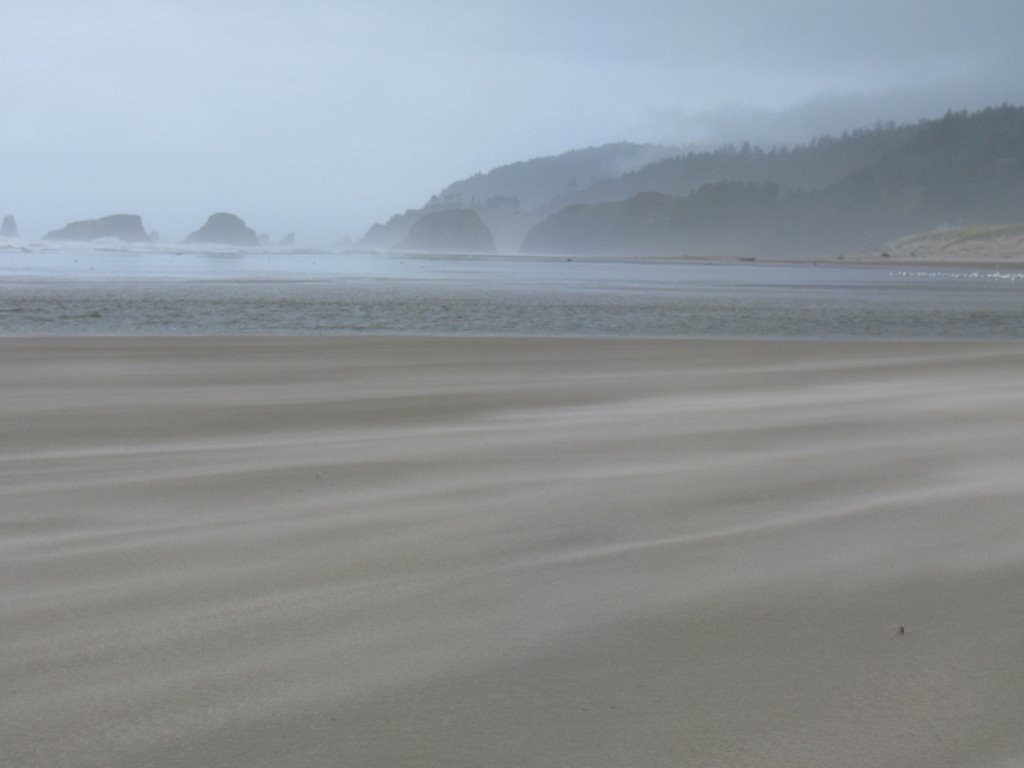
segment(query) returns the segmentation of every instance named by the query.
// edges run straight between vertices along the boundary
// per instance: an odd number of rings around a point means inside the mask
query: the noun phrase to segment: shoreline
[[[893,257],[885,258],[875,255],[852,254],[844,256],[824,256],[793,258],[747,257],[725,256],[717,257],[637,256],[603,255],[476,254],[406,253],[368,251],[354,251],[360,254],[395,259],[430,260],[514,260],[544,262],[612,263],[627,264],[763,265],[849,267],[899,267],[916,266],[957,269],[961,270],[1006,268],[1012,271],[1024,271],[1024,253],[1016,260],[1004,260],[991,258],[973,259],[954,259],[907,257]]]
[[[24,277],[13,276],[20,266],[11,262],[0,292],[0,333],[14,335],[222,334],[279,335],[366,333],[377,335],[497,335],[648,338],[961,338],[1020,338],[1023,319],[1019,293],[1024,272],[971,270],[890,265],[835,268],[753,264],[632,265],[624,263],[546,263],[496,260],[459,262],[372,257],[303,260],[259,258],[230,261],[119,256],[92,263],[77,254],[59,254],[23,265]]]
[[[395,260],[456,261],[511,260],[529,262],[555,262],[654,264],[683,264],[716,265],[739,264],[817,266],[917,266],[958,269],[1004,269],[1024,272],[1024,237],[1008,242],[998,241],[976,248],[977,254],[969,257],[963,255],[943,256],[932,253],[946,249],[941,239],[942,232],[905,237],[870,252],[800,257],[682,256],[652,256],[498,253],[461,253],[382,251],[370,249],[337,249],[328,247],[276,248],[271,247],[235,248],[227,246],[212,247],[177,244],[156,244],[148,248],[128,243],[121,244],[62,241],[59,245],[29,241],[18,243],[0,241],[0,259],[6,254],[84,253],[169,256],[201,256],[219,258],[246,256],[282,258],[308,257],[341,258],[348,256],[372,257]],[[933,245],[919,245],[930,237],[937,240]],[[882,257],[881,252],[893,251],[889,257]],[[1012,255],[995,256],[993,251]],[[922,248],[922,256],[915,255]]]

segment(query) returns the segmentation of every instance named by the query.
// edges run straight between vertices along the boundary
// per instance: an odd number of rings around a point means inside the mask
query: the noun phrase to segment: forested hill
[[[566,152],[559,155],[536,158],[497,167],[450,184],[430,199],[423,208],[410,210],[393,216],[385,223],[374,224],[358,242],[357,247],[384,250],[397,248],[407,240],[411,228],[428,210],[467,209],[475,211],[492,230],[499,250],[512,253],[518,250],[528,229],[543,217],[557,210],[562,196],[575,190],[587,188],[598,181],[635,170],[647,164],[680,153],[678,147],[620,142]]]
[[[828,253],[875,247],[892,237],[937,226],[979,222],[1024,221],[1020,203],[1022,108],[1005,106],[974,113],[951,112],[942,118],[906,125],[880,124],[788,148],[724,147],[714,151],[681,153],[677,148],[656,145],[612,144],[502,166],[449,185],[420,209],[408,211],[370,229],[358,245],[387,251],[407,239],[410,227],[428,210],[460,208],[476,210],[493,233],[499,251],[553,253],[615,252],[759,255]]]
[[[663,188],[646,189],[629,199],[599,204],[568,206],[538,224],[527,234],[522,251],[536,253],[592,254],[781,256],[824,255],[877,247],[893,237],[943,226],[1024,221],[1024,108],[1005,106],[975,113],[951,112],[942,118],[902,127],[883,127],[779,154],[738,150],[737,178],[720,177],[683,196],[660,193]],[[851,163],[859,151],[871,159],[833,181],[816,187],[808,182],[826,165],[811,163],[802,171],[778,158],[801,162],[825,145],[824,156]],[[763,169],[774,163],[777,175],[757,178],[740,174],[758,165]],[[656,165],[632,176],[654,178]],[[659,165],[677,169],[685,164],[673,160]],[[727,160],[731,153],[711,153]]]
[[[837,137],[823,136],[801,145],[766,149],[748,144],[726,146],[713,151],[687,153],[664,159],[618,177],[601,180],[590,187],[565,194],[559,199],[560,207],[572,204],[599,203],[625,199],[641,192],[656,192],[678,196],[686,195],[704,185],[725,181],[740,181],[754,183],[774,182],[791,189],[808,189],[819,188],[837,181],[846,175],[906,146],[916,133],[917,126],[878,123],[875,127],[854,130]]]
[[[559,155],[536,158],[499,167],[450,184],[427,203],[426,208],[485,208],[508,207],[525,212],[538,211],[550,212],[552,202],[567,192],[587,188],[605,179],[619,176],[680,152],[679,148],[650,144],[636,144],[621,142],[567,152]]]
[[[748,144],[724,146],[713,151],[689,151],[662,145],[621,143],[604,145],[510,164],[453,183],[429,200],[425,208],[511,208],[525,212],[551,213],[567,205],[622,200],[641,192],[653,191],[673,195],[685,195],[706,184],[727,180],[778,183],[788,188],[816,188],[829,184],[903,146],[912,138],[918,126],[897,126],[891,123],[847,132],[838,137],[823,136],[801,145],[766,149]]]

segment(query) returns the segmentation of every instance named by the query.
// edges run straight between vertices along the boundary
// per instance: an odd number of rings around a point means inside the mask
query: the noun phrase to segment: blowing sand
[[[460,766],[1011,766],[1024,760],[1024,345],[996,344],[332,338],[324,339],[0,339],[0,761],[5,766],[115,767]]]

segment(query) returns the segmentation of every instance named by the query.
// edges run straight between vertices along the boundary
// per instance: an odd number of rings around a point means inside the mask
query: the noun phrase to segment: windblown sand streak
[[[12,766],[990,766],[1024,759],[1024,473],[1024,347],[1015,344],[481,339],[292,338],[66,339],[0,339],[0,763]]]

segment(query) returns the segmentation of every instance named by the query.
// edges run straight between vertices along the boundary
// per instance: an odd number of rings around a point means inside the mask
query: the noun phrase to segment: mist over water
[[[1024,336],[1024,273],[978,270],[738,264],[671,264],[575,260],[313,254],[254,254],[236,255],[93,253],[6,254],[0,265],[0,335],[319,335],[342,334],[805,338],[1020,338]]]

